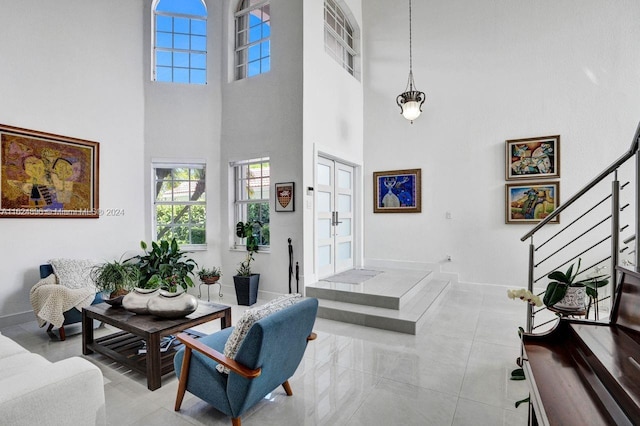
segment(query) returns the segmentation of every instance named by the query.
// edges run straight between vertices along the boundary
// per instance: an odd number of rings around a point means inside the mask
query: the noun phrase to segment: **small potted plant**
[[[97,289],[106,294],[105,302],[114,305],[120,305],[122,302],[122,298],[136,286],[140,278],[140,270],[135,263],[119,260],[115,260],[94,266],[90,271],[90,275]]]
[[[577,276],[584,271],[580,271],[581,258],[576,265],[571,265],[566,272],[558,271],[551,272],[547,277],[551,280],[546,288],[543,299],[543,303],[547,306],[566,311],[581,311],[585,309],[585,295],[592,299],[596,299],[598,294],[598,288],[602,287],[608,284],[608,275],[598,275],[585,278],[580,280],[576,280]]]
[[[246,238],[246,248],[248,252],[245,258],[240,264],[237,270],[237,274],[233,276],[237,300],[237,304],[250,306],[256,303],[257,297],[260,274],[252,273],[251,267],[251,263],[254,259],[253,254],[258,250],[259,238],[255,232],[262,227],[262,223],[258,221],[251,221],[249,222],[238,222],[236,225],[236,235],[240,238]]]
[[[206,268],[201,269],[198,273],[200,280],[205,284],[215,284],[219,279],[222,275],[221,269],[215,266],[210,269]]]
[[[608,284],[609,275],[597,275],[585,278],[580,280],[576,280],[577,276],[584,271],[580,271],[581,258],[576,265],[571,265],[566,272],[557,270],[552,272],[547,276],[551,281],[547,286],[542,299],[538,296],[525,289],[513,290],[508,290],[507,294],[510,299],[519,299],[538,307],[544,305],[548,307],[563,311],[585,311],[585,296],[590,298],[589,304],[598,297],[598,289]]]

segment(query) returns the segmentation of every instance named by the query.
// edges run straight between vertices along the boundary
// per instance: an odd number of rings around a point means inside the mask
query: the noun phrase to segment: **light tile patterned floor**
[[[514,403],[528,395],[526,382],[509,381],[508,377],[519,354],[518,326],[525,325],[525,304],[507,299],[505,286],[454,284],[417,336],[374,329],[322,319],[316,321],[317,340],[310,343],[299,369],[290,381],[294,395],[288,398],[281,388],[275,390],[241,418],[244,426],[299,425],[527,425],[526,406],[515,409]],[[230,419],[188,393],[179,413],[173,411],[177,382],[174,375],[164,376],[162,388],[154,392],[148,391],[144,377],[98,355],[85,357],[100,367],[104,374],[108,425],[230,425]],[[81,338],[78,327],[70,327],[66,342],[51,341],[45,332],[33,321],[0,330],[27,348],[53,361],[73,356],[81,356]],[[232,314],[235,322],[246,307],[236,306],[230,290],[222,299],[215,298],[216,302],[232,305]],[[219,329],[218,321],[199,327],[206,332],[213,332]],[[101,327],[96,335],[111,331]]]

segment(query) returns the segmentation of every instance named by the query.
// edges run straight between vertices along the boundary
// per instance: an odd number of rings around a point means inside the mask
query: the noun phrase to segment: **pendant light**
[[[405,92],[397,96],[396,101],[401,110],[401,114],[412,123],[415,119],[419,117],[422,111],[421,108],[426,98],[425,93],[418,90],[415,86],[412,69],[412,1],[409,0],[409,72],[407,84]]]

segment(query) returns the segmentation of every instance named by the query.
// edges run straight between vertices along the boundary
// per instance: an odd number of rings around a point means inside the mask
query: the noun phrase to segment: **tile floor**
[[[515,408],[514,403],[528,395],[526,382],[510,381],[508,377],[519,354],[519,342],[516,329],[525,322],[525,304],[507,299],[505,286],[454,284],[441,303],[430,310],[428,320],[417,336],[369,328],[322,319],[318,319],[314,328],[319,338],[310,343],[300,367],[290,381],[294,396],[287,397],[281,387],[274,391],[242,417],[242,425],[422,425],[527,425],[527,405]],[[108,425],[231,425],[231,420],[187,392],[180,412],[173,411],[177,382],[172,374],[164,377],[162,387],[154,392],[148,391],[144,377],[98,355],[85,357],[100,367],[104,375]],[[73,356],[81,356],[81,336],[75,326],[70,328],[66,342],[51,341],[45,332],[34,321],[4,328],[0,331],[29,349],[53,361]],[[233,320],[237,320],[246,307],[236,306],[231,292],[220,299],[216,296],[212,301],[232,305]],[[219,329],[219,321],[199,327],[202,331],[213,332]],[[96,334],[111,332],[108,328],[101,327]]]

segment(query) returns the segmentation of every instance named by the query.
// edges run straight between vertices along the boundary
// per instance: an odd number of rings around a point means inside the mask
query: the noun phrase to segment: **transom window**
[[[155,3],[154,14],[154,50],[153,61],[154,71],[153,80],[161,82],[168,82],[198,84],[206,84],[206,73],[207,51],[206,47],[207,31],[207,13],[205,3],[201,0],[159,0]]]
[[[325,51],[347,70],[350,74],[355,75],[355,58],[357,54],[354,42],[354,30],[345,14],[335,0],[325,0],[324,4],[325,32]]]
[[[241,0],[235,15],[235,79],[238,80],[268,72],[270,68],[270,41],[271,27],[269,2],[264,0]]]
[[[204,162],[200,164],[181,164],[153,163],[154,181],[153,187],[154,193],[154,233],[156,241],[176,239],[180,245],[202,246],[206,245],[206,207],[205,166]]]
[[[265,157],[232,163],[235,183],[235,206],[233,235],[235,235],[235,224],[240,221],[252,223],[259,222],[262,226],[254,226],[254,236],[258,238],[259,249],[269,248],[270,240],[269,213],[270,183],[270,167],[269,158]],[[235,246],[242,246],[246,243],[236,236]]]

